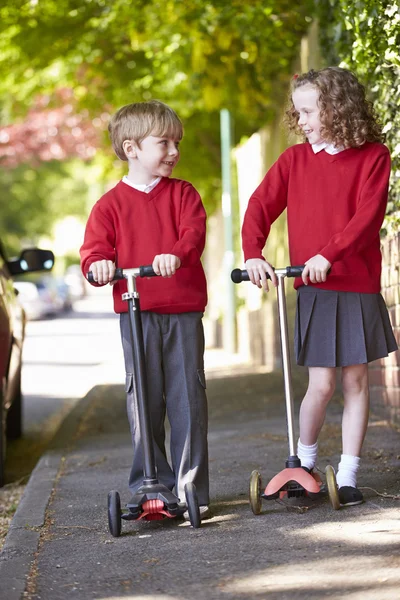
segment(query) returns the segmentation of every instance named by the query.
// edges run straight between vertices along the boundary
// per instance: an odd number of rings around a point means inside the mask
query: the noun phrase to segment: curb
[[[46,512],[62,460],[75,435],[81,421],[95,396],[92,389],[87,395],[79,400],[64,419],[45,452],[32,472],[19,504],[10,525],[0,556],[0,578],[2,591],[6,593],[7,600],[20,600],[25,590],[28,576],[39,545],[41,530],[45,522]]]

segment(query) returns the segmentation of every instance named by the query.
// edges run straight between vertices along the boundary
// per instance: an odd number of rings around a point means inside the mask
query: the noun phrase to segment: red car
[[[13,276],[36,271],[48,271],[52,269],[54,262],[54,254],[49,250],[29,249],[23,250],[18,259],[7,260],[0,242],[0,488],[5,482],[4,471],[6,447],[6,440],[20,437],[22,432],[22,407],[21,384],[22,349],[25,330],[25,314],[18,300],[18,294],[13,285]]]

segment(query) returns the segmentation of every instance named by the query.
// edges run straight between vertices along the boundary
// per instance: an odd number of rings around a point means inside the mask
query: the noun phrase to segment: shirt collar
[[[324,150],[330,155],[334,155],[344,150],[343,146],[336,147],[332,144],[322,141],[323,142],[312,144],[312,149],[315,154],[316,154],[321,151]]]
[[[161,177],[159,177],[154,180],[149,184],[135,184],[130,181],[127,176],[124,176],[122,180],[123,182],[137,190],[142,192],[147,193],[151,192],[161,180]]]

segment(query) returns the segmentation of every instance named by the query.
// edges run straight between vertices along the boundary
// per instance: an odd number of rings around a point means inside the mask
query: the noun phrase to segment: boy
[[[81,265],[84,275],[90,270],[99,286],[112,281],[116,267],[128,268],[152,263],[155,273],[161,277],[137,279],[137,287],[141,301],[149,402],[154,438],[154,447],[158,479],[184,501],[184,485],[191,481],[196,485],[201,518],[208,516],[209,492],[207,434],[207,402],[205,390],[203,314],[207,301],[206,281],[200,258],[204,248],[206,231],[206,214],[199,195],[190,183],[170,177],[179,159],[179,143],[183,135],[183,127],[176,113],[161,101],[153,101],[130,104],[119,109],[110,121],[109,131],[114,151],[120,159],[128,162],[128,174],[96,203],[89,217],[81,250]],[[133,367],[130,343],[127,303],[122,301],[121,296],[126,290],[126,280],[121,280],[113,286],[114,310],[119,313],[126,372],[127,409],[133,444],[133,461],[129,481],[129,489],[134,494],[143,482],[143,460],[137,413],[133,391]],[[166,412],[171,426],[171,467],[166,458],[164,421]]]

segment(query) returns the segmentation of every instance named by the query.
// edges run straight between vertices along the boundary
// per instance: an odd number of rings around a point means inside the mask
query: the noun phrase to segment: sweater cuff
[[[318,254],[322,256],[332,264],[339,259],[340,255],[340,251],[332,244],[328,246],[327,246],[321,250]]]
[[[255,247],[245,247],[247,248],[243,248],[244,258],[245,262],[250,259],[260,259],[265,260],[264,255],[263,257],[262,252],[259,248]]]

